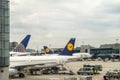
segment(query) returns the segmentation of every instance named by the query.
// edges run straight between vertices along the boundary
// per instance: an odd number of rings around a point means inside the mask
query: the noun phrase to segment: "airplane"
[[[75,42],[75,38],[71,38],[69,42],[67,44],[63,50],[59,55],[60,55],[69,56],[67,55],[71,56],[72,56],[72,55],[74,51],[73,52]],[[46,54],[54,54],[52,50],[49,50],[51,49],[46,46],[44,46],[44,51],[45,49]],[[57,53],[56,55],[58,55]]]
[[[54,53],[51,49],[46,46],[43,46],[44,49],[46,54],[44,55],[49,56],[60,55],[58,54],[54,54]]]
[[[52,56],[18,56],[10,57],[10,64],[9,73],[11,76],[15,76],[13,75],[18,74],[20,78],[21,77],[25,77],[24,73],[22,71],[27,68],[29,69],[33,68],[31,69],[41,68],[41,69],[45,67],[52,67],[60,65],[64,65],[66,63],[77,60],[77,57],[76,56],[72,56],[73,50],[74,48],[75,38],[71,38],[70,40],[65,47],[60,55]]]
[[[89,59],[93,56],[89,53],[73,53],[73,56],[77,56],[78,57],[78,61],[79,60]]]
[[[31,35],[26,35],[26,36],[14,49],[10,52],[10,56],[21,56],[31,54],[28,52],[26,52],[26,48],[30,39]]]
[[[93,56],[89,53],[73,53],[72,56],[74,56],[78,57],[79,60],[86,59],[88,59],[92,57]],[[55,54],[51,49],[46,46],[44,46],[44,49],[47,55],[58,55],[60,54]]]
[[[54,54],[52,50],[46,46],[43,46],[44,49],[46,54]]]

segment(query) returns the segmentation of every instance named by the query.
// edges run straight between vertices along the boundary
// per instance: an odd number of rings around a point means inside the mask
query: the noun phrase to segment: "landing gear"
[[[23,73],[19,73],[19,76],[20,78],[24,78],[25,76]]]
[[[40,69],[30,69],[29,71],[30,75],[37,75],[42,74]]]
[[[31,75],[35,74],[34,73],[34,71],[33,70],[29,70]]]

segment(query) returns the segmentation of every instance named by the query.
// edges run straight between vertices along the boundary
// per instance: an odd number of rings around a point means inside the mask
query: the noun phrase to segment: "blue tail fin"
[[[51,50],[46,46],[44,46],[44,51],[45,49],[46,54],[53,54],[52,50]]]
[[[30,39],[31,35],[27,35],[20,43],[21,44],[19,44],[11,51],[16,52],[25,52],[26,50],[26,48]]]
[[[72,56],[72,55],[74,51],[73,52],[74,48],[75,38],[71,38],[65,47],[60,55],[65,55]]]

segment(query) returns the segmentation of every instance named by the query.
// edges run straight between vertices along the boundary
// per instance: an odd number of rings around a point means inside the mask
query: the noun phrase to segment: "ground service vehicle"
[[[93,67],[94,68],[98,71],[102,71],[102,65],[94,65],[88,64],[84,64],[83,67]]]
[[[82,67],[84,68],[80,68],[77,72],[77,74],[82,75],[92,75],[97,73],[97,70],[93,67]]]
[[[120,70],[113,70],[109,71],[103,76],[104,80],[120,80]]]

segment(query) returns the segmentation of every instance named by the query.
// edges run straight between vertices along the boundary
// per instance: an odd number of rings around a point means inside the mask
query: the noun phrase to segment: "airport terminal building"
[[[90,49],[90,52],[93,56],[93,58],[99,58],[97,57],[104,58],[111,58],[112,56],[112,54],[120,54],[120,44],[118,43],[114,43],[116,44],[104,44],[99,47],[101,48],[96,48]]]

